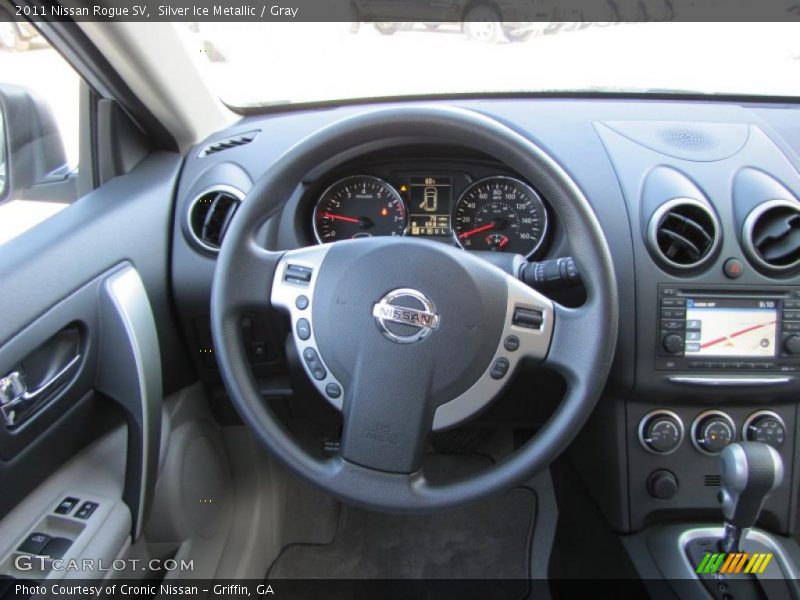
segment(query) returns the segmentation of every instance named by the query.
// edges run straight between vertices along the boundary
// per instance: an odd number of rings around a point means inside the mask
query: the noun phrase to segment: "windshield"
[[[683,93],[800,96],[800,37],[795,23],[491,23],[204,23],[174,24],[190,52],[199,58],[209,86],[227,105],[240,107],[367,98],[481,93],[582,92]]]

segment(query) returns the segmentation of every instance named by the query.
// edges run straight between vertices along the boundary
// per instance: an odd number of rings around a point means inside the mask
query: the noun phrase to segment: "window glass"
[[[3,109],[0,118],[0,245],[64,209],[76,199],[76,182],[79,157],[79,77],[72,67],[51,47],[32,25],[12,22],[0,16],[0,91],[3,95]],[[31,152],[23,152],[14,148],[10,139],[20,135],[20,127],[33,125],[48,133],[38,139]],[[32,171],[25,162],[34,158],[38,161],[39,168]]]

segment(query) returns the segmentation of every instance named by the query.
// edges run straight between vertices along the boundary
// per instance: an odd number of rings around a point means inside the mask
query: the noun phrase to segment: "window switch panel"
[[[40,555],[47,544],[51,539],[49,535],[37,532],[34,532],[29,535],[17,549],[20,552],[35,555]]]
[[[91,516],[98,506],[97,502],[85,501],[81,506],[75,514],[74,517],[84,520],[88,519]]]
[[[41,552],[42,555],[55,559],[59,559],[63,557],[72,544],[72,540],[61,537],[52,537],[47,543]]]
[[[54,512],[58,514],[66,515],[70,513],[78,503],[80,500],[74,497],[65,497],[61,502],[55,509]]]

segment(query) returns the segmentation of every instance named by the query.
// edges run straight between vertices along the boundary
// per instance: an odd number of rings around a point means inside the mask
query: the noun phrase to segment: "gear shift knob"
[[[778,452],[767,444],[756,442],[741,442],[728,445],[721,454],[721,500],[723,514],[725,521],[725,534],[722,544],[722,550],[728,552],[738,550],[743,530],[754,526],[759,516],[765,500],[773,490],[779,486],[783,479],[783,462]]]

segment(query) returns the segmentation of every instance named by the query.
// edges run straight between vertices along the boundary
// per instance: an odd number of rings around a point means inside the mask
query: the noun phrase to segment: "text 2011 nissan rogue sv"
[[[791,598],[800,596],[798,416],[800,366],[800,31],[792,4],[740,5],[742,22],[710,22],[722,7],[674,0],[599,3],[411,1],[243,3],[16,0],[3,6],[0,100],[0,599],[43,597],[528,598],[619,595],[660,598]]]

